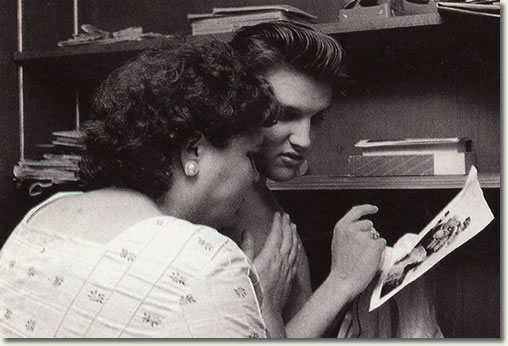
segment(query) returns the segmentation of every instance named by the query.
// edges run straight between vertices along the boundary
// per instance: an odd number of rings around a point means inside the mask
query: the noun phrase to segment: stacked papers
[[[51,144],[43,144],[38,146],[40,150],[44,151],[41,159],[27,159],[21,160],[14,166],[13,171],[14,177],[19,181],[26,181],[24,180],[52,182],[56,184],[70,182],[75,182],[79,180],[76,174],[79,168],[78,165],[85,147],[83,141],[82,133],[77,130],[63,131],[53,132],[54,139]]]

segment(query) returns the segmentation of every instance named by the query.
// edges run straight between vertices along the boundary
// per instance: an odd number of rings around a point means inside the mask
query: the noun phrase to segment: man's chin
[[[272,171],[266,176],[271,180],[278,182],[285,182],[295,178],[298,174],[297,175],[297,170],[292,168],[285,167],[283,168],[279,168]]]

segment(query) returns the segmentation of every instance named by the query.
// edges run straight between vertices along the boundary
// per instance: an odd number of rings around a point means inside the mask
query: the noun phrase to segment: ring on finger
[[[380,234],[377,230],[376,231],[374,227],[371,227],[369,230],[370,234],[371,232],[372,239],[376,240],[380,238]]]

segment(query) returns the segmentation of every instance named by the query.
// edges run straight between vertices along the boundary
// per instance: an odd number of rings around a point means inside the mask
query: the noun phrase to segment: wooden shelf
[[[411,176],[385,177],[362,177],[340,176],[314,176],[310,175],[296,178],[289,182],[279,183],[268,181],[268,187],[272,190],[330,190],[379,189],[390,189],[394,190],[407,189],[458,189],[462,188],[466,180],[466,176]],[[500,173],[478,173],[478,179],[482,188],[500,188]]]
[[[18,52],[14,52],[14,61],[19,64],[44,59],[54,59],[70,57],[75,57],[106,54],[117,54],[134,53],[153,48],[162,48],[170,45],[173,40],[172,38],[160,38],[158,39],[149,39],[140,41],[122,42],[104,45],[99,44],[67,47],[57,47],[49,49]],[[326,23],[315,24],[314,27],[323,32],[330,35],[345,33],[374,31],[392,29],[400,29],[427,26],[436,26],[441,25],[443,21],[438,13],[428,13],[424,14],[399,16],[387,18],[385,17],[373,18],[366,18],[359,21],[348,20]],[[212,37],[221,40],[227,40],[232,37],[232,33],[192,36],[186,36],[186,39],[201,41]]]
[[[315,27],[325,33],[331,35],[335,34],[359,32],[374,31],[393,29],[398,29],[419,27],[426,26],[437,26],[443,24],[443,20],[439,13],[430,13],[414,15],[408,15],[389,17],[364,17],[361,21],[355,20],[346,20],[335,22],[316,24]]]
[[[79,57],[98,55],[127,54],[134,54],[147,49],[154,49],[167,47],[171,45],[174,41],[178,39],[176,36],[172,38],[162,38],[148,39],[137,41],[128,41],[109,44],[96,44],[61,47],[57,47],[49,49],[37,50],[31,50],[20,52],[14,52],[13,56],[16,63],[21,64],[27,62],[48,59],[53,59]],[[231,38],[232,33],[225,33],[223,34],[191,36],[185,36],[185,40],[192,41],[204,41],[213,38],[224,40]]]

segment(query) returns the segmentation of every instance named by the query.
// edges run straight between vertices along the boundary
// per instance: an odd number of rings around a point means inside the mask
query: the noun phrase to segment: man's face
[[[263,130],[264,138],[263,147],[257,158],[257,163],[261,172],[269,178],[276,181],[287,181],[297,176],[301,165],[305,160],[316,131],[323,119],[323,113],[331,106],[332,96],[332,87],[330,81],[318,79],[282,65],[268,71],[264,76],[272,87],[275,95],[281,104],[283,109],[282,117],[276,124]]]

